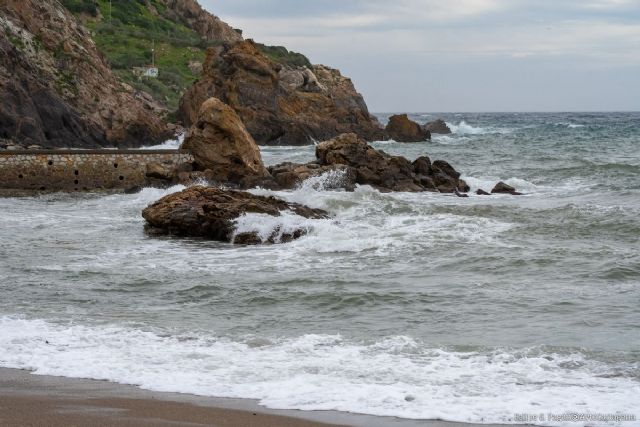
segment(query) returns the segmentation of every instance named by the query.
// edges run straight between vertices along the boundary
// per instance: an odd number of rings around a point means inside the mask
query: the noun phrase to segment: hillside
[[[61,0],[64,6],[78,17],[90,31],[98,49],[105,57],[113,71],[124,81],[138,89],[147,92],[171,111],[175,111],[182,95],[199,77],[207,48],[242,40],[241,32],[232,28],[201,8],[195,0]],[[291,65],[310,65],[308,59],[300,54],[289,52],[286,48],[260,45],[262,52],[274,61]],[[158,78],[134,76],[133,68],[151,65],[153,58],[152,51],[155,47],[155,64],[159,70]]]

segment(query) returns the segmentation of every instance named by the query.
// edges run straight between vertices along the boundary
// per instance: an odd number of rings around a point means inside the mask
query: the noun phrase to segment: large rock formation
[[[237,42],[242,40],[242,36],[240,31],[233,28],[215,16],[203,9],[196,0],[161,0],[167,7],[167,13],[175,20],[184,23],[185,26],[195,31],[206,40],[215,41],[223,41],[229,43]]]
[[[394,115],[389,118],[389,122],[386,127],[386,130],[390,138],[398,142],[422,142],[430,139],[431,135],[429,131],[423,128],[417,123],[408,118],[407,114],[403,114],[399,115]]]
[[[222,189],[211,187],[194,186],[183,191],[166,196],[145,209],[142,214],[147,222],[147,231],[154,234],[164,234],[188,237],[199,237],[226,242],[242,244],[277,243],[289,241],[300,237],[308,231],[302,227],[285,228],[277,227],[270,231],[268,235],[261,235],[255,230],[237,232],[236,220],[245,214],[262,214],[276,217],[286,210],[305,218],[317,219],[329,217],[326,212],[294,203],[289,203],[273,197],[256,196],[249,193]]]
[[[427,123],[423,128],[433,134],[451,134],[452,132],[444,120],[440,119]]]
[[[210,48],[207,53],[202,78],[191,87],[181,100],[179,114],[188,126],[195,121],[200,107],[205,100],[214,96],[231,106],[238,114],[258,144],[273,145],[302,145],[331,138],[346,132],[353,132],[368,140],[384,139],[384,133],[376,119],[371,116],[361,95],[357,93],[350,79],[343,77],[339,71],[320,65],[309,68],[293,68],[276,63],[262,54],[250,39],[236,44]]]
[[[262,161],[259,148],[234,110],[216,98],[210,98],[202,104],[197,119],[187,134],[181,148],[190,150],[194,158],[196,170],[211,170],[211,179],[220,182],[242,185],[248,182],[253,182],[257,179],[270,177]]]
[[[167,138],[170,134],[160,115],[160,107],[154,104],[149,97],[119,82],[97,50],[88,31],[56,0],[1,0],[0,5],[0,113],[0,139],[12,140],[24,146],[35,144],[45,147],[92,147],[107,146],[130,147],[153,143]]]
[[[399,191],[412,192],[431,191],[447,193],[468,192],[470,187],[460,178],[460,174],[447,162],[439,160],[432,163],[428,157],[422,157],[412,162],[401,156],[392,156],[380,150],[376,150],[355,134],[343,134],[336,138],[320,143],[316,148],[316,161],[306,165],[299,165],[288,163],[271,167],[270,170],[276,181],[282,186],[291,188],[309,177],[330,171],[343,173],[342,181],[336,176],[334,183],[341,184],[347,189],[352,189],[354,184],[369,185],[382,191]]]

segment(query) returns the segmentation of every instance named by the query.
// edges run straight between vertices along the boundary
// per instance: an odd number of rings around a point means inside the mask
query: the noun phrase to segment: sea
[[[330,220],[306,220],[287,215],[277,218],[248,215],[237,220],[237,231],[255,230],[267,237],[275,227],[305,227],[309,234],[292,243],[246,247],[195,239],[161,238],[145,235],[141,212],[149,203],[185,187],[147,188],[136,194],[55,194],[0,198],[0,366],[30,370],[35,374],[107,380],[151,390],[211,396],[256,399],[267,408],[338,411],[413,419],[432,419],[476,423],[532,424],[556,426],[640,426],[640,113],[565,113],[453,114],[411,114],[420,123],[442,117],[454,132],[419,143],[374,142],[376,148],[412,159],[422,156],[450,161],[472,188],[469,199],[434,193],[383,193],[364,185],[351,192],[325,190],[330,176],[311,179],[292,191],[251,190],[330,211]],[[313,161],[314,146],[261,147],[265,164]],[[525,195],[476,196],[478,188],[489,191],[501,180]]]

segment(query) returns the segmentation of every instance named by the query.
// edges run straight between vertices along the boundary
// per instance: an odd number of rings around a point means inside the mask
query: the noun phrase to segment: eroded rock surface
[[[257,179],[271,178],[262,161],[259,148],[234,110],[216,98],[210,98],[202,104],[196,120],[189,130],[186,136],[181,148],[190,150],[194,158],[194,167],[201,171],[210,171],[209,175],[211,180],[223,183],[231,183],[246,187]]]
[[[163,235],[172,235],[186,237],[198,237],[225,242],[242,244],[277,243],[293,240],[306,234],[307,230],[301,227],[275,229],[267,236],[262,236],[256,231],[238,233],[236,220],[246,214],[262,214],[278,218],[284,212],[289,212],[302,217],[312,219],[328,218],[327,212],[294,203],[289,203],[273,197],[257,196],[246,192],[220,189],[213,187],[193,186],[181,192],[169,195],[147,207],[142,214],[147,222],[146,228],[149,233]]]
[[[195,122],[201,105],[210,97],[217,97],[235,110],[257,143],[263,145],[305,145],[331,138],[346,132],[353,132],[368,140],[377,140],[386,138],[377,120],[370,115],[363,98],[355,89],[351,80],[341,75],[339,71],[319,64],[310,68],[293,68],[276,63],[262,54],[251,39],[237,43],[209,48],[203,68],[203,76],[185,94],[181,100],[179,114],[187,126]]]

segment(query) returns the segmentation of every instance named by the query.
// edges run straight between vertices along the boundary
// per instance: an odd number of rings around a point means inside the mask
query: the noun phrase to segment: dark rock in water
[[[345,165],[354,168],[356,173],[356,183],[363,185],[370,185],[382,191],[401,191],[414,192],[425,191],[415,173],[412,162],[403,157],[391,156],[370,146],[355,134],[344,134],[336,138],[320,143],[316,148],[316,156],[320,165]]]
[[[248,189],[255,181],[271,178],[262,161],[259,148],[234,110],[216,98],[210,98],[202,104],[195,123],[191,127],[186,136],[181,148],[190,150],[194,158],[195,168],[201,171],[210,170],[211,174],[210,180],[225,183],[235,184]]]
[[[444,120],[440,119],[435,120],[435,121],[427,123],[423,128],[433,134],[451,134],[452,132]]]
[[[464,198],[468,198],[470,196],[467,194],[461,193],[457,188],[455,191],[454,189],[454,194],[458,197]]]
[[[354,134],[344,134],[336,138],[320,143],[316,148],[317,163],[321,166],[329,166],[342,165],[350,167],[355,171],[357,184],[370,185],[382,191],[403,191],[407,192],[436,191],[452,193],[457,189],[463,192],[469,187],[459,178],[460,174],[450,165],[443,161],[437,161],[432,164],[428,157],[421,157],[412,163],[402,156],[392,156],[380,150],[376,150]]]
[[[522,195],[522,193],[517,192],[515,188],[501,181],[494,187],[491,193],[494,194],[505,194],[518,195]]]
[[[348,191],[354,191],[356,183],[356,171],[352,167],[344,165],[328,165],[322,166],[317,163],[301,164],[287,162],[281,164],[269,167],[269,171],[279,186],[284,189],[290,189],[298,187],[303,182],[310,178],[323,176],[323,179],[317,182],[315,186],[317,190],[325,190],[344,189]]]
[[[492,195],[491,194],[481,189],[478,189],[476,192],[477,195],[488,196]]]
[[[193,186],[181,192],[168,195],[144,209],[142,215],[147,222],[146,228],[149,233],[159,235],[171,235],[187,237],[200,237],[213,240],[243,244],[255,244],[264,243],[261,237],[255,232],[236,234],[236,219],[247,213],[264,214],[277,217],[284,211],[290,211],[305,218],[316,219],[328,218],[328,213],[319,209],[313,209],[303,205],[288,202],[272,197],[257,196],[246,192],[220,189],[213,187]],[[300,237],[306,233],[306,229],[298,228],[291,230],[274,230],[272,234],[266,238],[266,243],[286,242]]]
[[[385,139],[384,131],[376,119],[370,115],[363,97],[356,91],[352,82],[338,71],[322,65],[315,65],[311,67],[292,67],[275,62],[261,53],[253,41],[248,40],[237,43],[208,48],[202,76],[185,94],[181,100],[179,114],[186,125],[195,123],[201,104],[213,95],[235,110],[256,142],[262,145],[307,145],[333,137],[346,132],[353,132],[370,141]]]
[[[388,125],[386,126],[386,130],[390,138],[398,142],[422,142],[431,139],[431,135],[429,131],[423,128],[417,123],[408,118],[407,114],[400,115],[394,115],[390,117]]]

